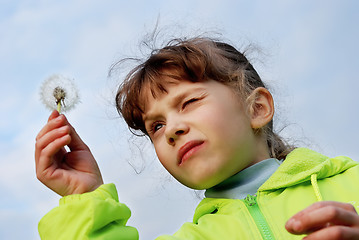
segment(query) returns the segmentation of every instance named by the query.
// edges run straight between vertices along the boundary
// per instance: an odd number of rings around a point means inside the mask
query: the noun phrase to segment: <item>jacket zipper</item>
[[[256,224],[256,225],[260,232],[263,239],[266,240],[273,240],[275,239],[260,209],[257,202],[257,197],[258,196],[254,195],[253,196],[248,194],[246,198],[244,199],[243,200],[250,214],[254,220]]]

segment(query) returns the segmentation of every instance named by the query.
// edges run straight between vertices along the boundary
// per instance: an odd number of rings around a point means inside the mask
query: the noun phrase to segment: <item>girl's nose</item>
[[[167,140],[167,143],[171,145],[175,145],[176,140],[182,135],[188,133],[189,129],[188,125],[186,123],[177,121],[169,125],[167,121],[166,128],[166,132],[165,132]]]

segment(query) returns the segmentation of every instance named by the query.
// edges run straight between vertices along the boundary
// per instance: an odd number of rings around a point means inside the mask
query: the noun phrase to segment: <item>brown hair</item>
[[[136,134],[134,130],[140,130],[144,135],[148,135],[141,115],[145,112],[145,92],[149,86],[151,94],[155,97],[157,91],[166,92],[163,81],[163,76],[167,76],[179,81],[184,80],[193,82],[204,81],[211,79],[222,83],[232,87],[239,95],[243,100],[247,100],[252,91],[259,87],[266,87],[254,68],[244,55],[229,44],[207,38],[194,38],[185,40],[177,39],[171,41],[163,48],[152,51],[150,57],[145,61],[130,71],[120,86],[116,95],[116,106],[119,114],[123,116],[131,131]],[[268,148],[271,156],[280,159],[284,159],[293,148],[282,140],[277,134],[273,132],[273,123],[272,121],[261,129],[267,139]]]

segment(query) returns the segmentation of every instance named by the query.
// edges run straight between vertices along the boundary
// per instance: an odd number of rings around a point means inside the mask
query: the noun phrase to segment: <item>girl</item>
[[[228,44],[205,38],[196,39],[171,41],[166,47],[153,52],[147,61],[133,69],[119,88],[116,98],[117,108],[131,129],[140,131],[151,139],[160,162],[179,182],[193,189],[206,189],[205,197],[196,209],[192,223],[186,223],[172,236],[161,236],[156,239],[301,239],[305,233],[308,239],[359,239],[359,217],[356,213],[359,191],[356,191],[359,180],[359,167],[357,163],[345,157],[329,158],[308,149],[291,147],[283,142],[272,130],[274,109],[272,97],[255,70],[244,55]],[[37,176],[40,181],[63,197],[59,206],[48,213],[39,223],[40,236],[44,239],[138,239],[137,229],[125,225],[131,213],[124,203],[119,203],[115,185],[104,184],[96,162],[88,148],[82,141],[65,117],[54,111],[50,116],[48,122],[37,136],[35,155]],[[64,149],[65,144],[70,148],[69,153]]]

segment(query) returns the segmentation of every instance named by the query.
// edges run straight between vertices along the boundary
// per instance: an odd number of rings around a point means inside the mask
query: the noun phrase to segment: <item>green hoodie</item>
[[[192,223],[186,223],[172,236],[168,235],[160,236],[156,240],[233,239],[300,239],[304,236],[290,235],[284,227],[287,220],[296,213],[317,201],[328,200],[352,203],[357,210],[359,210],[359,191],[357,191],[359,180],[359,168],[358,163],[346,157],[330,158],[305,148],[299,148],[291,152],[277,170],[258,190],[257,194],[242,200],[234,199],[227,199],[207,198],[203,199],[196,209]],[[43,217],[39,224],[39,231],[42,239],[138,239],[138,233],[136,229],[125,225],[130,216],[130,211],[124,204],[119,203],[115,186],[111,183],[102,186],[93,192],[79,195],[66,196],[60,200],[60,205]]]

